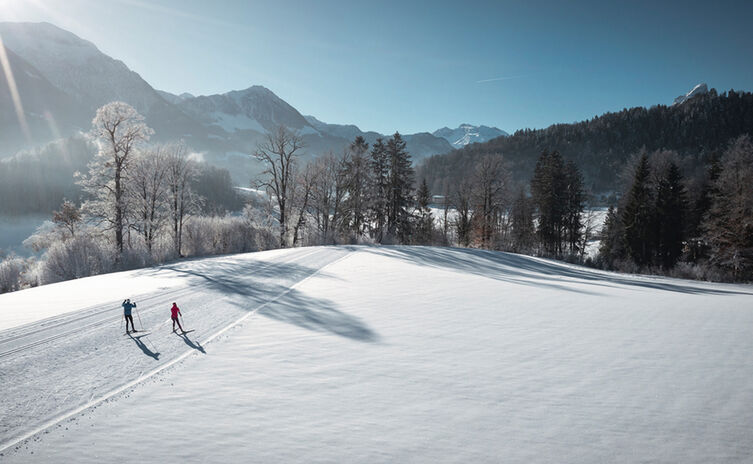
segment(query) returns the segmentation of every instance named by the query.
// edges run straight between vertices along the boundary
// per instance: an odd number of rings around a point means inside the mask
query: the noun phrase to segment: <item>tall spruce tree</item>
[[[433,232],[433,217],[430,205],[431,197],[429,189],[425,179],[423,179],[417,192],[417,196],[416,223],[413,242],[420,245],[426,245],[431,244]]]
[[[372,146],[370,155],[371,183],[369,205],[371,224],[371,237],[379,243],[383,242],[387,222],[388,210],[389,182],[389,162],[387,150],[382,138],[378,138]]]
[[[565,164],[565,169],[563,173],[565,186],[564,205],[564,226],[567,244],[571,254],[575,254],[579,252],[579,244],[581,240],[583,225],[582,219],[585,199],[585,191],[583,185],[583,177],[577,166],[571,160]]]
[[[624,228],[624,237],[627,254],[639,267],[651,264],[654,249],[655,225],[654,199],[650,183],[650,168],[647,154],[643,153],[636,168],[631,187],[621,217]]]
[[[687,206],[686,193],[681,172],[677,165],[672,161],[659,180],[656,192],[656,204],[657,232],[656,251],[659,264],[665,269],[670,269],[675,265],[682,252],[685,227],[685,219]]]
[[[367,224],[368,206],[368,192],[370,183],[369,160],[367,156],[369,146],[361,136],[357,136],[354,141],[350,144],[344,164],[344,172],[346,194],[343,203],[344,222],[352,235],[359,237],[364,233]]]
[[[406,149],[406,143],[402,138],[400,134],[396,132],[386,145],[386,150],[389,166],[387,214],[387,230],[390,236],[404,243],[408,243],[411,233],[410,208],[412,204],[412,194],[414,179],[414,172],[409,154]]]

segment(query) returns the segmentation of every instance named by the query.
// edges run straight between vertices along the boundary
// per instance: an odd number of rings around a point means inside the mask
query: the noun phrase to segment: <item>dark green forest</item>
[[[720,94],[713,88],[708,93],[696,96],[681,104],[672,106],[658,105],[650,108],[638,107],[598,116],[586,121],[572,124],[557,124],[544,129],[526,129],[516,131],[513,135],[478,144],[472,144],[448,154],[438,155],[426,159],[417,171],[418,178],[425,178],[432,193],[440,194],[469,175],[476,162],[487,155],[502,156],[515,179],[525,182],[531,179],[539,154],[556,150],[565,160],[574,162],[581,170],[585,179],[585,187],[594,194],[602,194],[619,190],[621,175],[632,156],[642,149],[650,152],[658,150],[672,150],[679,154],[683,170],[691,177],[695,171],[701,172],[712,155],[724,151],[731,140],[741,135],[753,133],[753,93],[732,90]]]

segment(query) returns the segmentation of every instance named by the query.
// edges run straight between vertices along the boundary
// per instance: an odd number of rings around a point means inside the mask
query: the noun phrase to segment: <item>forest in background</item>
[[[514,178],[526,182],[531,179],[539,155],[545,151],[558,151],[565,160],[574,162],[582,169],[586,188],[595,195],[608,195],[623,188],[620,176],[633,155],[643,149],[652,152],[658,150],[672,150],[679,154],[678,162],[688,177],[700,176],[711,157],[725,150],[730,140],[744,134],[753,134],[753,93],[731,90],[720,94],[712,88],[708,93],[697,95],[675,106],[658,105],[650,108],[636,107],[595,117],[589,120],[571,124],[556,124],[544,129],[525,129],[516,131],[513,135],[478,144],[472,144],[450,153],[427,158],[418,168],[418,176],[426,179],[432,192],[440,194],[469,174],[476,161],[487,155],[504,157]]]

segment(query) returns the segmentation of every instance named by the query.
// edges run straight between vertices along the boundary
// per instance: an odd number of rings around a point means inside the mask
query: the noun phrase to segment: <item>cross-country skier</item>
[[[130,321],[132,332],[136,332],[135,326],[131,312],[132,308],[136,307],[136,303],[131,303],[130,299],[126,299],[122,304],[124,312],[124,316],[126,323],[126,333],[129,333],[128,326],[128,322]]]
[[[173,332],[175,332],[175,326],[177,322],[179,328],[180,328],[181,332],[185,332],[181,325],[178,317],[180,313],[180,310],[175,302],[172,303],[171,312],[171,316],[173,324]]]

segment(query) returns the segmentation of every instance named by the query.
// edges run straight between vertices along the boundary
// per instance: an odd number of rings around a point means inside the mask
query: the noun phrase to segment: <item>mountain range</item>
[[[369,144],[384,134],[360,130],[357,126],[324,123],[313,116],[305,116],[265,87],[257,86],[216,95],[196,96],[189,93],[174,94],[157,90],[122,62],[103,53],[92,43],[49,23],[23,23],[1,22],[0,32],[26,122],[19,122],[18,113],[6,74],[0,75],[0,158],[11,156],[16,152],[89,129],[92,118],[97,108],[111,101],[119,100],[130,104],[145,116],[147,122],[155,131],[155,141],[183,139],[192,149],[202,153],[207,161],[230,169],[238,182],[246,183],[254,170],[247,156],[269,132],[282,125],[298,133],[303,139],[309,156],[329,152],[340,152],[357,136],[363,136]],[[471,143],[487,141],[507,134],[496,128],[464,124],[455,129],[443,128],[431,133],[403,134],[408,150],[416,161],[435,154],[447,153]]]

